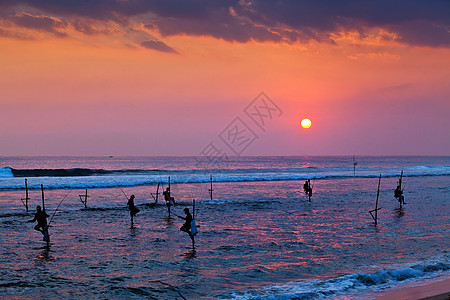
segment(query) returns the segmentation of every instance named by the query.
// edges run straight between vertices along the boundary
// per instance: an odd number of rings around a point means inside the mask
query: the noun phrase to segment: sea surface
[[[450,271],[450,157],[356,157],[355,170],[353,157],[300,157],[231,157],[225,162],[204,163],[204,157],[0,157],[0,298],[17,299],[65,299],[69,298],[104,299],[371,299],[370,295],[404,283],[418,283],[430,279],[449,278]],[[26,221],[33,218],[36,205],[42,205],[41,184],[44,190],[45,208],[52,219],[49,244],[43,241],[41,233],[33,229],[35,224]],[[183,223],[184,208],[192,209],[195,198],[195,216],[198,232],[194,250],[187,234],[179,230]],[[176,202],[170,217],[161,193],[155,204],[155,193],[168,186],[170,176],[171,194]],[[393,193],[402,170],[402,185],[406,202],[401,209]],[[140,210],[132,226],[126,200],[131,194],[135,194],[135,204]],[[314,193],[310,201],[303,191],[303,182],[310,178]],[[369,213],[375,206],[380,173],[377,226]],[[27,180],[29,212],[25,208],[25,179]],[[88,190],[87,209],[81,201]]]

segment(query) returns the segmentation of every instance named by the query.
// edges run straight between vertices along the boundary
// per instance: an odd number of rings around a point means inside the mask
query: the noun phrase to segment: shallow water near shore
[[[449,158],[408,158],[374,157],[360,158],[355,177],[351,159],[339,157],[313,158],[236,158],[231,167],[201,172],[194,167],[195,158],[154,158],[101,159],[83,158],[0,158],[0,168],[8,166],[14,169],[60,169],[83,168],[109,170],[115,173],[84,176],[27,177],[30,184],[30,212],[26,213],[20,199],[24,197],[23,177],[0,177],[0,262],[0,296],[16,298],[126,298],[181,299],[181,295],[189,299],[208,298],[233,299],[317,299],[360,295],[380,291],[404,282],[416,282],[448,275],[450,271],[449,239],[450,219],[449,215],[450,191]],[[40,181],[51,188],[45,191],[47,211],[52,214],[63,197],[69,192],[55,216],[50,229],[51,239],[49,248],[27,220],[33,219],[34,207],[41,202]],[[187,233],[178,231],[184,221],[177,218],[186,206],[192,211],[192,198],[196,198],[195,215],[199,231],[194,251]],[[167,185],[167,176],[171,176],[171,190],[177,202],[169,219],[167,208],[161,198],[156,205],[150,193],[155,193],[158,180]],[[406,203],[401,210],[392,194],[402,169],[407,170],[403,179]],[[136,195],[135,203],[140,210],[131,229],[127,201],[120,188],[110,182],[119,184],[126,195]],[[378,225],[374,226],[369,210],[374,208],[380,172],[382,177],[379,199]],[[313,196],[310,203],[302,190],[304,178],[313,178]],[[88,183],[97,188],[89,188],[88,209],[84,208],[79,197]],[[208,195],[210,173],[215,180],[212,201]]]

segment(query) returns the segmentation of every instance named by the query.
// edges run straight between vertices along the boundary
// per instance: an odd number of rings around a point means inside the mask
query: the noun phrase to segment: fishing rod
[[[184,297],[177,289],[177,288],[167,283],[163,282],[160,280],[150,280],[147,282],[151,282],[162,283],[160,284],[165,285],[169,287],[174,291],[178,293],[180,296],[181,297],[185,300],[186,300],[188,299]]]
[[[193,203],[192,214],[193,219],[195,219],[195,199],[193,199]],[[180,218],[185,219],[185,217],[182,217],[174,213],[173,213],[175,216]]]
[[[128,201],[128,199],[129,199],[125,192],[124,191],[117,183],[114,179],[113,181],[122,192]]]
[[[51,217],[47,226],[47,228],[49,227],[58,209],[62,203],[71,192],[73,190],[69,190],[69,191],[63,198],[59,203],[56,208]]]

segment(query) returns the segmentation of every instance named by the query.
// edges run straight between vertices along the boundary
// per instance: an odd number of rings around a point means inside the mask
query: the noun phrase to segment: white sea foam
[[[269,181],[281,181],[315,179],[366,178],[378,177],[381,173],[383,177],[397,177],[402,169],[405,177],[426,176],[450,176],[450,165],[446,164],[440,165],[428,165],[420,163],[419,164],[400,167],[387,167],[380,164],[374,165],[359,166],[355,175],[353,169],[346,166],[338,166],[334,165],[315,167],[292,167],[287,165],[283,167],[267,165],[259,168],[254,166],[248,167],[239,166],[235,169],[228,168],[209,170],[201,170],[193,168],[169,170],[164,170],[160,168],[145,169],[103,169],[103,165],[92,169],[23,169],[17,170],[6,167],[0,168],[0,190],[9,190],[20,189],[24,188],[24,177],[28,179],[28,185],[30,189],[40,189],[40,183],[51,189],[68,188],[102,188],[113,187],[117,184],[121,186],[132,186],[151,185],[159,183],[167,183],[168,176],[171,176],[172,182],[179,184],[194,183],[208,183],[212,173],[214,182],[246,182]],[[74,171],[78,176],[71,176]]]
[[[381,291],[399,284],[405,282],[413,283],[436,277],[448,276],[450,268],[447,257],[443,257],[439,260],[427,261],[413,265],[404,266],[397,269],[383,269],[373,273],[360,273],[348,275],[326,280],[317,280],[305,282],[291,282],[286,284],[269,286],[260,291],[252,291],[234,292],[223,295],[219,298],[228,299],[295,299],[347,299],[346,295],[352,295],[372,293]]]
[[[121,186],[133,186],[150,185],[167,182],[167,177],[172,175],[166,171],[164,175],[158,174],[146,174],[100,175],[93,176],[33,177],[28,178],[28,187],[31,189],[40,189],[40,184],[44,184],[48,188],[54,189],[65,188],[100,188],[115,187],[117,184]],[[261,172],[255,173],[251,172],[245,173],[240,169],[238,173],[233,170],[223,170],[213,176],[213,182],[247,182],[270,181],[306,180],[311,178],[318,179],[330,179],[349,178],[354,177],[353,172],[347,171],[322,170],[318,172],[298,173],[300,172],[289,172],[281,170],[277,172]],[[405,168],[404,177],[424,176],[441,176],[450,175],[450,166],[416,166]],[[210,174],[199,174],[197,170],[186,170],[171,177],[172,182],[179,184],[196,183],[206,183],[210,181]],[[9,189],[9,190],[20,189],[24,187],[24,177],[14,177],[10,167],[0,169],[0,190]],[[397,177],[399,174],[398,170],[373,170],[368,170],[358,171],[356,177],[363,178],[371,178],[378,177],[381,173],[383,177]]]

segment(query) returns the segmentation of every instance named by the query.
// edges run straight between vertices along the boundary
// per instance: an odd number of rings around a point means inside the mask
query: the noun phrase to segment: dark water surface
[[[172,194],[178,202],[169,219],[166,206],[161,200],[155,205],[150,193],[156,191],[156,184],[125,186],[143,174],[122,174],[109,176],[33,178],[27,180],[55,184],[54,188],[46,191],[46,210],[51,215],[59,202],[70,191],[55,216],[50,230],[51,242],[48,248],[40,235],[27,220],[32,219],[35,205],[40,204],[40,189],[30,189],[30,212],[26,213],[20,199],[24,197],[24,190],[8,188],[7,183],[23,182],[23,178],[0,177],[0,227],[0,297],[18,298],[181,299],[180,294],[189,299],[209,298],[270,299],[312,299],[362,296],[405,282],[419,282],[429,278],[449,276],[450,224],[450,176],[445,174],[404,176],[406,205],[401,209],[392,194],[398,178],[393,176],[381,178],[379,224],[375,227],[368,211],[374,208],[378,183],[377,168],[398,175],[403,168],[430,168],[436,170],[449,165],[449,159],[441,158],[399,158],[405,162],[389,170],[393,158],[370,158],[370,164],[358,163],[362,173],[365,167],[371,176],[344,176],[319,178],[318,173],[333,172],[353,173],[352,165],[348,166],[348,158],[317,158],[304,175],[313,179],[314,193],[310,203],[302,190],[303,180],[245,181],[245,176],[253,176],[257,167],[263,175],[270,170],[278,176],[297,174],[309,162],[308,158],[255,158],[250,167],[248,160],[234,162],[241,171],[242,181],[214,183],[214,200],[208,199],[208,183],[183,183],[182,174],[171,175],[169,170],[194,170],[180,158],[160,158],[158,163],[149,164],[148,159],[132,158],[118,166],[111,166],[101,159],[96,163],[73,157],[65,165],[60,158],[42,160],[25,157],[14,166],[14,158],[5,159],[0,168],[8,166],[18,169],[35,168],[66,168],[163,170],[163,175],[147,175],[165,180],[169,174],[172,179]],[[79,183],[110,181],[113,177],[127,195],[136,194],[135,203],[141,211],[136,217],[132,229],[125,197],[117,186],[89,189],[88,209],[84,209],[78,196],[85,192]],[[192,209],[192,198],[196,198],[196,217],[199,233],[196,237],[196,249],[192,250],[189,236],[178,229],[184,222],[173,215],[182,215],[185,207]],[[216,172],[233,173],[224,169]]]

